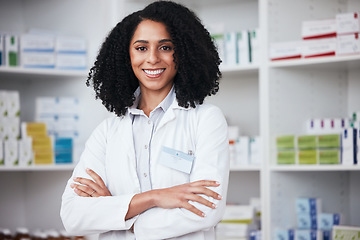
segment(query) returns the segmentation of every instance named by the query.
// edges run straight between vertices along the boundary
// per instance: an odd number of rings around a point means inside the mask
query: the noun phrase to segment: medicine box
[[[296,147],[296,139],[295,135],[284,135],[280,136],[277,136],[276,139],[276,148],[279,150],[286,150],[295,149]]]
[[[4,35],[0,33],[0,67],[5,65],[5,61],[4,57],[5,53],[4,54],[5,50],[4,52],[5,48],[5,42],[4,44],[5,40]]]
[[[340,226],[333,226],[332,236],[332,240],[342,240],[347,239],[356,240],[360,240],[360,227],[347,226],[343,226],[339,225]]]
[[[226,205],[225,212],[221,221],[223,223],[240,223],[249,224],[253,222],[255,215],[255,209],[253,206],[249,205]]]
[[[301,135],[297,137],[297,143],[298,149],[303,150],[312,149],[316,149],[318,146],[318,136],[316,135]]]
[[[41,52],[45,53],[46,52],[50,53],[54,53],[55,49],[55,38],[53,35],[47,34],[22,34],[20,38],[20,46],[21,52],[25,53],[26,52]]]
[[[323,38],[336,37],[337,30],[337,26],[336,19],[324,19],[320,20],[302,21],[302,27],[301,34],[303,39],[305,40],[319,38]]]
[[[316,230],[318,225],[317,222],[317,216],[316,214],[306,213],[298,213],[296,214],[297,218],[297,225],[298,229],[309,229]]]
[[[360,12],[352,12],[348,13],[340,13],[336,15],[337,33],[339,35],[349,34],[354,33],[359,33],[360,31],[360,18],[359,16]]]
[[[50,69],[55,68],[55,54],[52,52],[22,52],[21,57],[21,62],[23,67],[26,68],[48,68]]]
[[[12,66],[10,67],[19,66],[20,59],[19,58],[19,39],[18,35],[14,35],[9,34],[5,35],[5,60],[6,66]]]
[[[336,49],[337,55],[344,55],[359,54],[360,52],[360,42],[359,33],[353,33],[351,34],[345,35],[341,35],[337,36],[337,51]]]
[[[237,33],[237,39],[238,63],[243,66],[249,65],[251,63],[250,48],[250,34],[248,30],[243,30]]]
[[[7,116],[12,117],[19,117],[20,115],[20,99],[19,92],[17,91],[6,91],[6,95],[5,93],[6,98],[5,102],[6,104],[6,108]]]
[[[328,231],[332,230],[333,226],[338,225],[339,225],[343,222],[341,221],[342,219],[341,214],[335,213],[320,213],[318,217],[318,221],[319,229],[322,230],[328,230]]]
[[[238,61],[237,56],[238,49],[237,51],[237,33],[235,32],[229,32],[225,34],[225,61],[226,65],[230,66],[234,66],[237,65]]]
[[[272,61],[278,60],[293,59],[300,59],[302,56],[302,41],[290,41],[288,42],[283,42],[271,43],[270,46],[269,56]]]
[[[259,29],[257,28],[249,31],[250,41],[250,49],[249,47],[250,52],[249,55],[251,59],[250,58],[250,62],[254,64],[258,64],[260,60],[260,55],[259,57],[260,52],[259,48],[260,43],[259,34]]]
[[[19,165],[22,166],[29,166],[33,164],[33,159],[32,142],[32,138],[30,137],[23,136],[22,139],[19,140]]]
[[[322,149],[318,150],[319,152],[319,164],[341,164],[341,149],[339,148],[337,149]]]
[[[319,157],[318,150],[314,149],[315,150],[298,150],[297,158],[298,160],[298,164],[317,164],[319,161]]]
[[[323,135],[319,135],[318,138],[318,147],[321,148],[341,148],[341,134],[325,134]]]
[[[5,164],[4,159],[4,142],[1,138],[0,141],[0,166],[3,166]]]
[[[55,47],[56,53],[59,54],[75,54],[86,55],[87,51],[87,41],[83,38],[78,37],[62,36],[57,36],[55,42],[56,42]]]
[[[216,239],[248,239],[250,231],[254,230],[253,226],[251,224],[235,223],[223,223],[221,222],[217,224],[216,229]]]
[[[274,240],[295,240],[295,233],[294,229],[276,229],[275,231],[275,235]]]
[[[336,55],[337,43],[336,37],[331,38],[314,39],[303,41],[302,56],[305,58],[319,57],[326,56],[334,56]]]
[[[9,139],[4,141],[4,157],[5,165],[10,167],[13,166],[17,166],[19,165],[18,150],[18,140],[14,139]]]
[[[296,164],[296,154],[297,156],[296,150],[285,150],[281,151],[278,151],[277,154],[277,164]]]
[[[236,159],[237,166],[238,165],[248,165],[250,160],[249,161],[250,147],[250,140],[248,136],[239,136],[235,143]]]
[[[56,55],[55,64],[57,69],[70,70],[85,70],[87,67],[87,55],[83,54],[58,54]]]
[[[300,197],[302,198],[297,198],[295,204],[296,202],[296,212],[297,214],[302,213],[306,213],[314,215],[317,215],[322,212],[321,211],[322,207],[322,203],[320,198],[306,198]]]
[[[261,160],[261,156],[260,143],[261,140],[259,136],[249,137],[250,151],[250,159],[249,163],[252,165],[259,165]]]
[[[357,141],[358,139],[357,134],[358,132],[356,128],[346,128],[348,129],[344,129],[342,136],[341,134],[342,140],[341,139],[342,145],[342,164],[345,165],[352,165],[357,164],[357,145],[358,145]]]
[[[7,116],[7,102],[8,98],[7,95],[7,91],[3,90],[0,90],[0,118],[6,116]]]
[[[323,240],[322,235],[322,231],[314,230],[295,230],[295,239],[300,240]]]
[[[73,146],[73,142],[72,138],[56,138],[55,141],[54,152],[55,150],[55,163],[57,164],[72,163],[73,156],[72,152]]]

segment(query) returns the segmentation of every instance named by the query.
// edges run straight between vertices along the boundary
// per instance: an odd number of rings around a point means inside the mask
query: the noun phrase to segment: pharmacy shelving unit
[[[222,109],[230,125],[239,125],[241,134],[250,136],[261,135],[262,164],[257,167],[236,167],[231,170],[228,201],[243,204],[247,204],[250,197],[261,197],[263,239],[272,239],[272,234],[277,227],[283,228],[296,226],[294,209],[295,199],[304,196],[322,198],[324,211],[343,213],[347,224],[360,225],[360,189],[357,185],[360,181],[360,167],[328,166],[276,166],[275,136],[286,134],[304,134],[304,122],[311,117],[324,117],[349,116],[353,111],[360,110],[360,56],[330,57],[272,62],[268,61],[269,43],[274,42],[300,40],[301,21],[334,17],[336,13],[360,10],[360,2],[356,0],[227,0],[223,1],[209,0],[181,0],[197,13],[206,25],[223,24],[226,31],[235,31],[260,27],[260,61],[257,66],[237,67],[220,66],[224,76],[220,84],[220,93],[206,101],[214,103]],[[0,0],[0,31],[24,32],[31,28],[47,29],[81,36],[89,39],[89,63],[93,61],[100,43],[111,27],[125,15],[144,6],[150,0],[108,0],[99,2],[95,0],[46,0],[20,0],[10,1]],[[66,181],[70,175],[72,167],[66,168],[49,166],[24,169],[0,169],[0,227],[8,227],[12,229],[19,226],[31,228],[63,228],[59,217],[60,199]],[[33,119],[34,99],[38,96],[78,96],[83,105],[81,109],[81,134],[85,140],[91,131],[106,115],[99,101],[95,101],[90,89],[84,87],[85,73],[62,72],[46,70],[0,69],[0,89],[18,89],[21,95],[22,120],[27,121]]]
[[[290,134],[305,134],[305,120],[312,118],[348,117],[360,108],[360,98],[358,93],[360,89],[360,55],[352,56],[339,56],[271,62],[267,61],[261,70],[262,75],[263,91],[265,98],[262,102],[264,107],[264,117],[261,121],[262,129],[262,135],[266,139],[263,147],[265,158],[265,164],[264,168],[267,184],[262,187],[262,192],[267,198],[264,222],[266,238],[272,238],[275,228],[296,228],[295,199],[299,197],[314,197],[322,199],[322,211],[331,213],[338,212],[343,214],[345,224],[360,226],[360,220],[360,189],[358,185],[360,178],[360,166],[324,165],[302,166],[276,166],[276,158],[275,139],[277,135]],[[332,0],[300,1],[270,0],[264,2],[263,16],[262,23],[266,32],[267,47],[272,42],[292,41],[301,39],[301,22],[307,20],[334,18],[336,14],[360,10],[360,2],[355,0],[342,1]]]

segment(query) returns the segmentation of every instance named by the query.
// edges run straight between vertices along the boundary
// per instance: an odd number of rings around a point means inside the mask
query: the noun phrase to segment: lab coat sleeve
[[[86,168],[90,168],[100,175],[100,176],[108,187],[104,164],[106,153],[106,139],[108,127],[108,120],[104,120],[94,131],[86,143],[85,149],[81,156],[80,160],[73,172],[72,176],[68,181],[63,194],[60,213],[65,229],[70,233],[78,235],[82,235],[100,233],[112,230],[128,230],[133,224],[137,217],[125,221],[125,216],[127,213],[129,204],[134,194],[129,194],[118,196],[94,197],[79,197],[70,186],[73,181],[73,177],[78,177],[91,178],[86,172]]]
[[[209,197],[202,196],[217,205],[217,209],[212,209],[195,202],[189,202],[205,213],[206,217],[202,218],[187,210],[182,208],[172,209],[152,208],[142,213],[135,222],[134,229],[137,240],[166,239],[181,236],[190,233],[208,229],[215,226],[221,219],[225,211],[229,171],[227,125],[222,113],[217,107],[212,107],[198,111],[198,119],[196,133],[196,148],[195,157],[196,157],[190,177],[190,182],[205,179],[219,181],[221,185],[211,189],[223,196],[223,200],[215,200]]]

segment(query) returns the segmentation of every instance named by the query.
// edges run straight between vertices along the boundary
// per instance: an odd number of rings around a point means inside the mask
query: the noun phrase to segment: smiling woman
[[[96,61],[89,74],[87,85],[93,85],[97,98],[100,98],[107,109],[116,113],[117,117],[106,119],[94,131],[88,140],[80,160],[67,184],[62,200],[61,215],[65,228],[73,234],[83,234],[100,233],[100,239],[165,239],[210,240],[215,239],[214,227],[221,219],[225,209],[229,170],[228,151],[227,126],[224,116],[218,108],[209,104],[203,104],[205,97],[214,94],[218,91],[219,79],[221,75],[218,67],[220,63],[219,57],[210,35],[193,12],[182,5],[166,1],[157,1],[123,19],[111,32],[103,44]]]

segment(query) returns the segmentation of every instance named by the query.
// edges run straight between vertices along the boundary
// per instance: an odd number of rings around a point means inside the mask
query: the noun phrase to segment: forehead
[[[149,41],[153,40],[155,41],[163,39],[171,39],[170,35],[165,24],[163,23],[150,20],[142,20],[144,21],[140,22],[135,31],[131,41],[142,40],[147,40]]]

